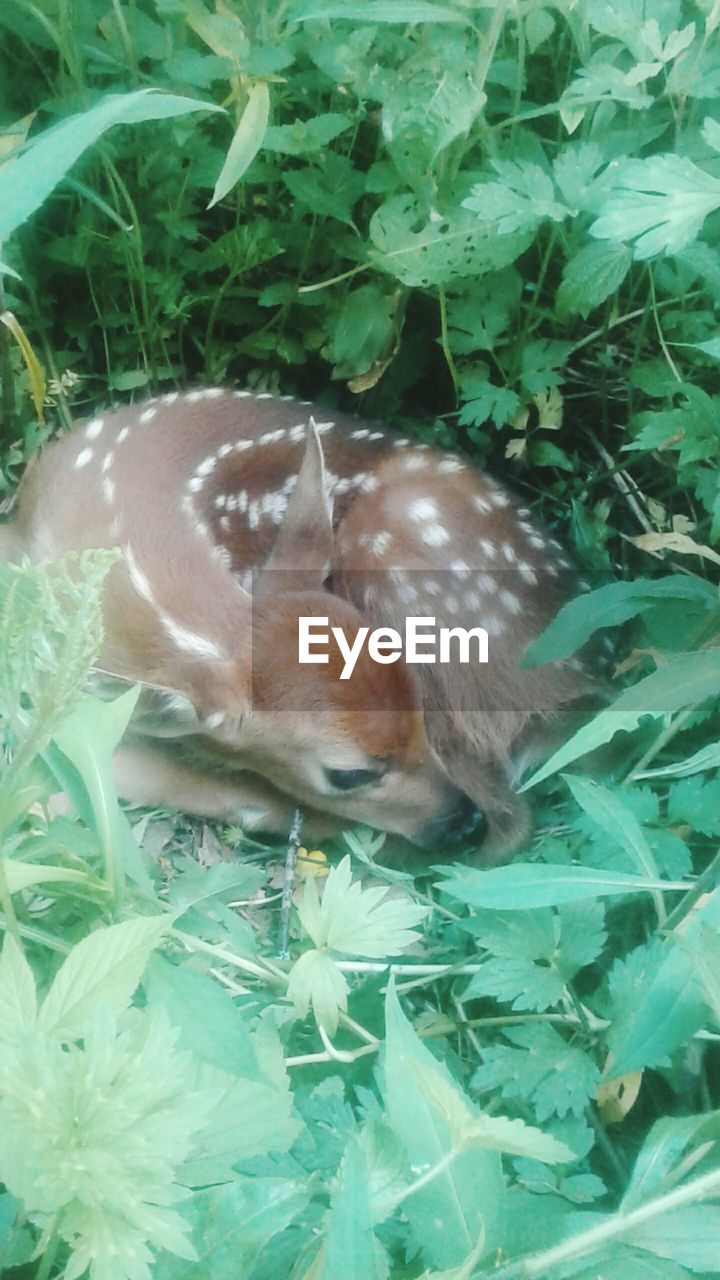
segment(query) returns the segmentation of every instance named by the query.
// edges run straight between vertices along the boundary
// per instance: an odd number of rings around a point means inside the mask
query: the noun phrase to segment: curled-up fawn
[[[565,601],[575,579],[561,550],[500,485],[459,459],[355,418],[282,397],[215,388],[168,394],[97,417],[45,449],[22,481],[14,523],[0,530],[1,558],[56,559],[67,551],[117,546],[123,555],[108,574],[104,599],[105,639],[98,669],[147,686],[126,742],[116,754],[119,793],[138,803],[175,805],[191,812],[238,822],[249,830],[286,831],[295,804],[305,805],[307,829],[312,838],[357,820],[405,836],[440,856],[463,849],[482,862],[510,857],[530,832],[526,804],[511,789],[516,763],[542,754],[568,706],[592,690],[592,681],[577,661],[522,670],[523,652]],[[409,617],[432,621],[441,628],[484,628],[488,661],[410,662],[399,654],[361,644],[362,628],[403,630]],[[322,659],[299,661],[304,618],[358,646],[350,678],[339,648],[329,644]]]

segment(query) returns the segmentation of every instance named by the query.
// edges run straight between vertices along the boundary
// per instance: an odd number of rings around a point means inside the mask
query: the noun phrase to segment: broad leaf
[[[38,208],[70,170],[82,153],[114,125],[172,118],[200,110],[220,111],[216,105],[149,89],[141,89],[131,93],[107,96],[90,109],[60,122],[30,141],[22,154],[10,160],[0,168],[0,243],[4,240]]]
[[[44,1032],[65,1040],[72,1040],[82,1035],[87,1020],[98,1003],[106,1003],[116,1015],[126,1009],[139,982],[148,959],[172,923],[172,916],[166,915],[136,918],[96,930],[73,948],[54,978],[39,1013],[38,1025]]]
[[[37,1002],[35,981],[29,965],[22,951],[10,933],[6,933],[0,960],[0,1044],[14,1044],[20,1033],[35,1028]]]
[[[459,874],[446,873],[449,878],[438,883],[437,887],[449,896],[476,908],[504,910],[529,910],[589,898],[627,894],[633,892],[652,892],[664,889],[689,889],[690,885],[640,877],[625,873],[606,871],[580,866],[519,863],[485,870],[466,868]]]

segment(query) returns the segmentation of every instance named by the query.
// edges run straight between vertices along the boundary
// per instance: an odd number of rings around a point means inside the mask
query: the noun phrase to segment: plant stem
[[[570,1237],[554,1247],[528,1256],[493,1274],[508,1280],[512,1277],[540,1277],[561,1264],[592,1252],[649,1221],[662,1216],[686,1204],[720,1195],[720,1169],[716,1169],[690,1181],[668,1193],[657,1197],[636,1209],[626,1213],[621,1210],[597,1225]]]

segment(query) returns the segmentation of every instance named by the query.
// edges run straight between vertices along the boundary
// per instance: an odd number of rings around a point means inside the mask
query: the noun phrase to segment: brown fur
[[[515,755],[532,741],[537,756],[568,706],[593,689],[586,672],[564,663],[526,672],[520,665],[526,645],[544,628],[566,598],[573,574],[543,533],[494,482],[467,466],[355,419],[311,407],[211,390],[123,409],[49,447],[26,475],[14,525],[0,531],[0,558],[54,558],[69,550],[120,544],[125,556],[110,572],[104,602],[106,638],[99,665],[106,671],[168,691],[166,709],[138,721],[135,739],[118,759],[122,792],[132,799],[171,803],[225,818],[246,816],[248,825],[282,831],[297,799],[307,806],[314,832],[344,820],[361,820],[425,843],[466,824],[468,795],[487,816],[490,836],[477,856],[490,860],[508,856],[529,837],[528,810],[509,784]],[[489,642],[489,664],[378,665],[363,651],[350,681],[339,680],[341,661],[332,645],[327,666],[297,664],[298,617],[322,615],[352,638],[360,625],[403,628],[407,616],[431,611],[440,625],[474,627],[492,614],[497,636]],[[341,794],[328,788],[325,770],[365,768],[379,761],[388,774],[375,786]],[[241,584],[250,571],[256,573],[251,597]]]

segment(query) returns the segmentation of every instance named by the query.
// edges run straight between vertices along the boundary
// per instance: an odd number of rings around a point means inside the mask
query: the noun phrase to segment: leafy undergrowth
[[[719,480],[720,11],[716,0],[524,0],[520,3],[239,3],[20,0],[0,10],[0,403],[4,435],[0,482],[7,493],[48,430],[111,398],[209,378],[312,395],[384,417],[502,472],[573,548],[592,585],[536,643],[527,661],[555,661],[608,634],[617,644],[610,700],[523,783],[533,793],[540,835],[512,867],[488,870],[394,862],[381,838],[361,829],[301,861],[285,950],[282,851],[169,814],[121,809],[109,767],[136,694],[100,703],[84,690],[101,635],[99,592],[113,556],[97,552],[51,569],[0,570],[0,929],[0,1269],[19,1279],[90,1275],[93,1280],[469,1280],[486,1277],[670,1280],[719,1274],[720,726]]]

